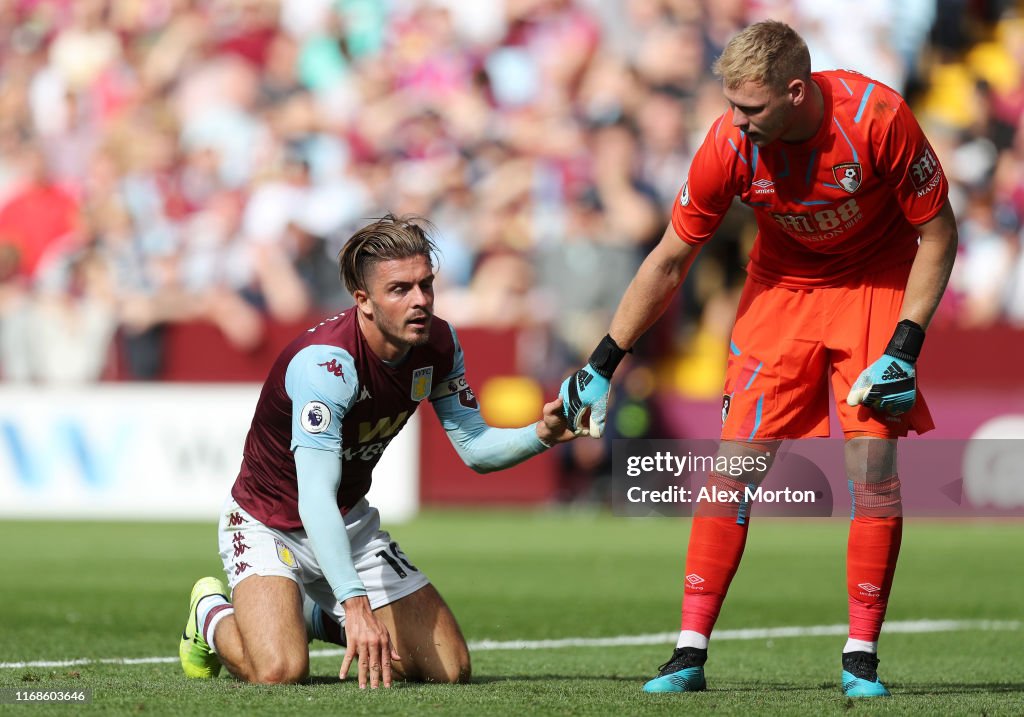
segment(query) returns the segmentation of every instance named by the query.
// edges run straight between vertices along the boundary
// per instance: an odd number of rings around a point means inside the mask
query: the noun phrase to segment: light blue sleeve
[[[299,445],[294,452],[298,485],[298,510],[304,527],[319,565],[337,600],[341,602],[349,598],[367,594],[365,587],[360,579],[352,561],[351,548],[343,518],[337,506],[337,494],[341,481],[341,458],[332,452]]]
[[[440,382],[430,396],[434,410],[456,451],[467,466],[479,473],[485,473],[510,467],[540,453],[549,447],[540,441],[534,424],[519,428],[495,428],[487,424],[480,413],[475,397],[465,378],[465,358],[453,327],[452,334],[455,344],[455,355],[452,372]]]
[[[291,360],[285,374],[285,388],[292,402],[292,434],[291,447],[293,451],[300,446],[331,451],[336,454],[341,453],[341,431],[342,419],[353,403],[358,387],[358,380],[353,359],[347,351],[339,347],[324,345],[311,345],[301,350]]]
[[[341,433],[342,419],[353,403],[358,385],[354,362],[350,354],[339,346],[313,345],[300,350],[291,360],[285,374],[285,388],[292,402],[292,433],[291,448],[294,453],[298,487],[298,511],[315,555],[338,601],[367,593],[353,565],[350,543],[337,502],[337,494],[341,481]]]

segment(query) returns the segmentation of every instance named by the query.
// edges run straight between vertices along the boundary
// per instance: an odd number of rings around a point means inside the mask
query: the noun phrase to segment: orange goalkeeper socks
[[[885,481],[869,484],[850,482],[850,488],[853,499],[853,512],[849,533],[847,553],[847,582],[849,601],[850,638],[871,642],[877,641],[885,615],[900,548],[902,532],[902,518],[899,477],[895,476]]]
[[[706,637],[710,636],[724,601],[727,591],[741,560],[746,541],[749,518],[749,505],[743,501],[745,484],[716,473],[711,473],[706,488],[733,493],[731,498],[718,503],[700,505],[693,520],[687,553],[681,629],[698,633]]]

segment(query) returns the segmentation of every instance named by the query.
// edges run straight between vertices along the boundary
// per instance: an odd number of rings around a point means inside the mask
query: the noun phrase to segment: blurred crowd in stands
[[[792,23],[808,40],[816,69],[855,68],[908,94],[950,177],[961,230],[961,254],[938,325],[1024,325],[1024,130],[1024,17],[1013,2],[952,0],[154,0],[6,0],[0,3],[0,373],[7,381],[84,382],[102,377],[114,350],[136,379],[159,378],[163,328],[175,322],[212,321],[239,352],[260,345],[268,321],[293,322],[350,304],[337,276],[336,253],[355,227],[385,212],[421,214],[433,221],[442,253],[436,312],[459,326],[525,326],[546,332],[552,347],[538,377],[556,381],[587,356],[642,258],[661,234],[693,153],[724,102],[709,67],[729,37],[748,23],[771,16]],[[705,252],[668,318],[646,340],[648,357],[671,357],[671,384],[692,395],[717,395],[746,252],[755,232],[748,212],[738,206]],[[650,376],[633,381],[642,395]]]

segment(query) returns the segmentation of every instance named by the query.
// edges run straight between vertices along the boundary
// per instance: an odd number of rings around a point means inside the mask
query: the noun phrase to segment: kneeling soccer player
[[[312,636],[348,646],[338,675],[344,680],[353,659],[358,659],[359,687],[391,686],[392,678],[453,683],[470,679],[470,657],[458,624],[438,592],[380,526],[378,511],[366,502],[373,466],[422,400],[428,398],[461,459],[480,473],[509,467],[571,438],[559,399],[545,405],[541,421],[519,429],[499,429],[486,425],[466,379],[463,353],[453,328],[433,316],[434,246],[417,219],[387,216],[359,230],[346,244],[339,257],[340,274],[357,305],[310,329],[291,343],[276,360],[263,387],[245,444],[241,468],[224,508],[219,525],[220,550],[232,596],[218,579],[209,577],[195,583],[179,652],[186,677],[215,677],[223,665],[240,680],[262,683],[295,683],[308,676],[308,641]]]

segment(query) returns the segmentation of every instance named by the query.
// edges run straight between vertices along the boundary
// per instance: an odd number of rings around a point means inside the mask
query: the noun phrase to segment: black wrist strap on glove
[[[622,350],[610,336],[606,335],[601,341],[590,356],[588,363],[599,375],[609,379],[625,355],[633,350]]]
[[[921,350],[925,335],[924,329],[915,322],[908,320],[903,320],[898,323],[894,333],[883,353],[915,364]]]

